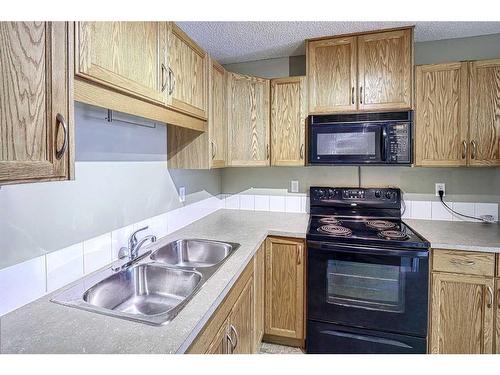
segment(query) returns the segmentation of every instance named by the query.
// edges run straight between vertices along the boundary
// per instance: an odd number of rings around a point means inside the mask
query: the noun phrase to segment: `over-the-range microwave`
[[[367,164],[382,165],[410,165],[412,161],[412,111],[402,111],[398,112],[389,112],[321,115],[309,115],[308,134],[309,146],[308,165],[363,165]]]

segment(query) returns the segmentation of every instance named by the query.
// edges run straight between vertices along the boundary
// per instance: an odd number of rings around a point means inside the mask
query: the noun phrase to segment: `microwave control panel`
[[[411,138],[411,128],[410,123],[392,123],[387,126],[387,145],[386,143],[387,151],[387,155],[386,157],[388,162],[411,163],[411,144],[410,146]]]

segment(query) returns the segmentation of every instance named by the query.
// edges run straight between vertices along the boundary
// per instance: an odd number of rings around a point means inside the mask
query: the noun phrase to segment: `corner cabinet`
[[[288,345],[304,347],[305,333],[305,280],[305,267],[304,240],[275,237],[267,237],[266,242],[266,260],[265,321],[264,340]]]
[[[270,166],[270,137],[269,114],[270,80],[262,78],[255,77],[234,73],[228,73],[228,149],[227,153],[229,166]]]
[[[309,113],[314,114],[355,111],[369,111],[411,109],[413,104],[413,28],[400,29],[353,35],[316,39],[307,41],[307,75],[309,83]]]
[[[303,166],[305,163],[305,133],[307,112],[306,77],[288,77],[290,78],[271,79],[271,165],[276,166]]]
[[[66,180],[72,178],[74,166],[73,81],[73,24],[66,22],[0,22],[0,79],[2,83],[0,90],[0,184],[58,180]]]

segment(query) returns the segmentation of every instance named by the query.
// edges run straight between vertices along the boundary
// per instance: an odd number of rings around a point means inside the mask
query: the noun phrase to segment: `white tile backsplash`
[[[285,197],[283,196],[270,196],[270,201],[269,210],[273,212],[285,212]]]
[[[490,215],[494,217],[495,221],[498,221],[498,204],[490,203],[475,203],[475,215],[476,217],[480,217],[483,215]]]
[[[285,210],[286,212],[295,213],[300,213],[301,211],[301,197],[299,196],[286,196],[285,199]]]
[[[432,217],[432,206],[430,201],[412,201],[411,204],[411,217],[414,219],[425,219],[430,220]]]
[[[451,221],[452,219],[452,215],[450,211],[439,201],[437,202],[432,202],[431,206],[431,210],[432,220],[442,220]]]
[[[112,259],[113,261],[118,259],[118,255],[120,248],[128,246],[128,241],[131,235],[134,231],[134,225],[133,224],[117,229],[111,232],[112,248]]]
[[[412,201],[409,201],[405,200],[404,203],[401,208],[402,216],[402,218],[409,218],[413,217],[411,215]]]
[[[228,209],[240,209],[240,195],[236,194],[234,194],[227,197],[226,196],[225,203],[225,208]]]
[[[255,210],[258,211],[269,211],[270,199],[271,198],[267,195],[255,195],[254,200],[255,198]]]
[[[475,213],[475,204],[473,203],[461,202],[453,202],[452,205],[453,210],[457,212],[465,215],[474,217]],[[471,218],[469,218],[463,217],[456,214],[453,214],[453,221],[468,221],[475,222],[478,221]]]
[[[51,292],[60,288],[84,276],[83,244],[84,243],[79,243],[46,255],[47,277],[47,291]]]
[[[25,304],[43,296],[46,292],[46,269],[45,256],[41,256],[22,263],[17,264],[7,268],[0,270],[0,316],[9,312]]]
[[[243,210],[255,210],[255,196],[253,195],[241,194],[239,198],[240,200],[240,209]]]
[[[85,275],[95,271],[104,266],[111,263],[111,233],[106,233],[106,234],[87,240],[83,242],[84,256],[84,269]]]

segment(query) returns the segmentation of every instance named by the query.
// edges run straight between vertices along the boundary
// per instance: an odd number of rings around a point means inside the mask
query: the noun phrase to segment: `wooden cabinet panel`
[[[469,354],[492,353],[493,347],[493,293],[494,283],[492,278],[441,273],[432,273],[432,291],[431,352],[435,354],[441,353],[446,354]]]
[[[253,278],[250,278],[244,288],[234,306],[231,313],[229,325],[229,335],[231,336],[231,340],[228,345],[230,346],[229,353],[234,354],[251,354],[254,350],[254,336],[253,327],[254,321],[253,282]]]
[[[270,80],[266,79],[243,75],[235,73],[228,73],[228,165],[233,166],[265,166],[269,165],[270,159],[269,151],[270,146],[269,107]]]
[[[73,140],[73,24],[61,22],[0,22],[0,80],[2,84],[0,88],[0,184],[68,179],[72,176],[74,163]]]
[[[416,164],[420,166],[462,166],[467,164],[468,120],[468,84],[467,63],[454,63],[417,66],[416,71],[416,121],[415,128]]]
[[[271,164],[275,166],[303,166],[305,162],[305,132],[307,112],[306,103],[306,77],[290,77],[290,78],[271,79]]]
[[[162,65],[166,64],[165,55],[165,49],[167,32],[166,23],[158,22],[76,22],[76,47],[77,55],[76,74],[82,77],[135,96],[161,103],[165,103],[165,85],[166,73],[164,68],[162,73]]]
[[[413,55],[412,50],[412,29],[406,29],[384,32],[367,34],[358,36],[358,74],[359,96],[359,109],[364,110],[410,109],[412,105]]]
[[[174,23],[170,23],[168,37],[168,49],[167,53],[168,57],[169,76],[168,83],[168,105],[177,110],[205,119],[207,118],[208,100],[208,54],[198,46],[178,27]]]
[[[484,276],[494,276],[495,258],[495,254],[491,253],[472,252],[460,251],[433,249],[433,256],[432,267],[433,271],[437,271]]]
[[[323,40],[311,41],[307,45],[307,65],[309,85],[309,113],[325,113],[357,110],[357,60],[356,37],[340,37]]]
[[[227,319],[221,326],[215,336],[213,340],[210,344],[205,354],[228,354],[228,342],[227,338],[228,334],[228,328],[229,322]]]
[[[264,332],[264,309],[265,287],[265,241],[259,248],[254,257],[254,317],[255,321],[254,326],[254,347],[255,353],[259,351],[260,346]]]
[[[304,336],[304,246],[303,240],[297,240],[270,237],[266,238],[266,288],[265,311],[265,334],[270,336],[303,340]]]
[[[494,351],[492,351],[496,354],[500,354],[500,279],[496,277],[495,282],[495,296],[494,300],[495,308],[495,336]]]
[[[477,166],[496,166],[500,165],[500,59],[493,60],[475,61],[470,63],[470,165]]]
[[[214,168],[225,167],[226,163],[227,133],[227,74],[224,68],[214,60],[212,60],[210,66],[209,114],[208,120],[210,141],[210,165]]]

